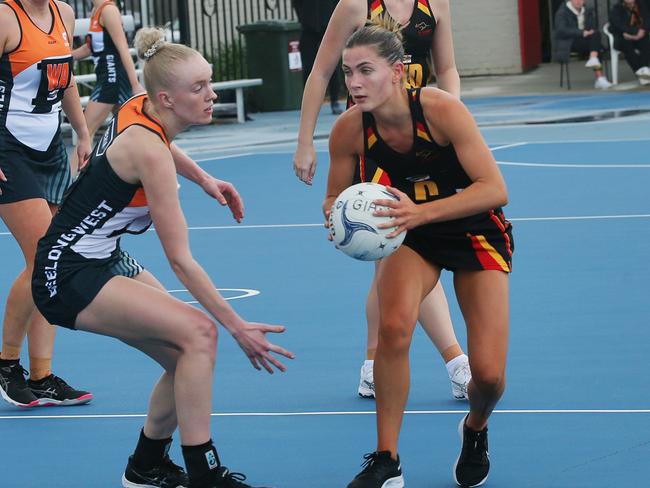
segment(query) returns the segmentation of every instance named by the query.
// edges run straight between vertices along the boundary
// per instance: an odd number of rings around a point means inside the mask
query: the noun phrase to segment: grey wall
[[[450,0],[452,12],[452,23],[455,45],[456,61],[460,75],[499,74],[518,73],[522,72],[519,36],[518,0]]]

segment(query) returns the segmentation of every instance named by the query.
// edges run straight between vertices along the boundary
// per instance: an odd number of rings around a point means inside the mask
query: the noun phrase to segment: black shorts
[[[133,258],[126,251],[120,250],[108,259],[96,260],[86,260],[76,263],[69,263],[64,260],[59,261],[56,271],[56,294],[51,294],[51,287],[46,286],[47,282],[53,278],[53,272],[45,267],[49,261],[43,253],[47,252],[48,247],[39,244],[32,279],[32,294],[35,304],[40,312],[50,324],[62,326],[74,330],[77,315],[90,304],[107,282],[115,276],[134,277],[145,269]]]
[[[66,149],[59,130],[56,134],[49,147],[44,151],[38,151],[25,146],[7,131],[2,131],[2,139],[0,155],[0,168],[8,181],[0,181],[0,188],[2,192],[0,196],[0,204],[11,203],[33,198],[43,198],[50,203],[58,205],[62,202],[63,196],[71,181],[71,173]]]
[[[511,223],[506,220],[501,209],[496,209],[486,213],[451,221],[421,226],[408,231],[403,244],[411,248],[419,254],[426,260],[442,268],[452,271],[463,270],[474,271],[487,270],[512,271],[512,255],[514,251],[514,243]]]
[[[89,98],[90,101],[114,105],[121,105],[132,96],[132,89],[125,70],[120,66],[116,70],[116,74],[112,71],[110,72],[105,68],[97,67],[96,72],[97,81],[94,88]]]

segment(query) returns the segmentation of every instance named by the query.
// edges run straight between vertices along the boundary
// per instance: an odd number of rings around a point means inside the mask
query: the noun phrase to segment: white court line
[[[590,139],[558,140],[539,140],[524,141],[520,144],[534,145],[539,144],[539,145],[566,144],[594,143],[609,143],[626,142],[624,143],[633,142],[646,142],[650,143],[650,138],[633,138],[629,139]]]
[[[529,221],[554,221],[577,220],[596,220],[619,219],[635,219],[650,218],[650,214],[625,214],[621,215],[604,215],[582,216],[565,216],[543,217],[535,217],[507,218],[511,221],[518,221],[522,222]],[[323,223],[306,223],[304,224],[271,224],[249,225],[202,226],[188,227],[188,230],[239,230],[262,229],[300,228],[323,227]],[[10,236],[11,232],[0,232],[0,236]],[[151,228],[146,232],[155,232],[155,229]]]
[[[625,168],[623,169],[636,168],[650,168],[650,164],[592,164],[566,163],[531,163],[519,162],[497,161],[497,165],[510,166],[533,167],[558,168],[569,168],[592,169],[596,168],[601,169],[618,169]]]
[[[649,218],[650,214],[632,214],[628,215],[616,215],[576,216],[554,217],[540,217],[518,218],[508,218],[509,221],[555,221],[578,220],[592,220],[615,219]]]
[[[528,144],[528,142],[520,142],[516,143],[513,143],[499,146],[492,148],[490,148],[491,151],[495,151],[508,148],[517,147],[523,146]]]
[[[236,412],[210,413],[214,417],[279,417],[346,416],[375,415],[375,411],[324,411],[304,412],[295,411],[291,412]],[[551,409],[547,410],[539,409],[523,409],[519,410],[494,410],[493,414],[650,414],[650,409]],[[0,420],[31,420],[106,419],[135,418],[144,418],[147,414],[110,414],[46,415],[10,415],[0,416]],[[469,410],[417,410],[413,411],[405,411],[405,415],[455,415],[465,413]]]
[[[197,163],[208,162],[227,159],[256,155],[260,153],[248,152],[246,153],[237,153],[229,155],[211,157],[211,158],[200,159],[196,159],[195,162]]]

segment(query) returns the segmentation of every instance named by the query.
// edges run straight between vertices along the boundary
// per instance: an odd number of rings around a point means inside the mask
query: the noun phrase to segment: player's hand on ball
[[[372,215],[390,217],[392,222],[378,224],[378,228],[389,228],[396,227],[394,231],[387,235],[387,238],[392,238],[408,230],[423,224],[422,207],[416,204],[403,192],[393,187],[387,186],[386,189],[391,193],[397,197],[397,200],[383,199],[374,200],[376,205],[387,208],[375,211]]]
[[[295,355],[289,351],[268,341],[266,337],[266,333],[281,333],[285,331],[285,327],[260,323],[248,322],[244,322],[244,326],[232,335],[249,359],[255,369],[260,370],[262,367],[272,375],[274,371],[271,365],[275,366],[278,370],[284,372],[287,368],[270,353],[275,353],[284,356],[290,359],[294,359]]]

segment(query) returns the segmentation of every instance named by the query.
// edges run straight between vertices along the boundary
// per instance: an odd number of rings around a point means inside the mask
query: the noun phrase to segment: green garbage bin
[[[262,78],[264,84],[251,90],[249,102],[251,108],[260,111],[295,110],[300,108],[303,89],[303,80],[302,65],[300,60],[299,41],[301,30],[300,24],[296,22],[283,20],[266,20],[236,27],[245,37],[248,77],[253,78]]]

